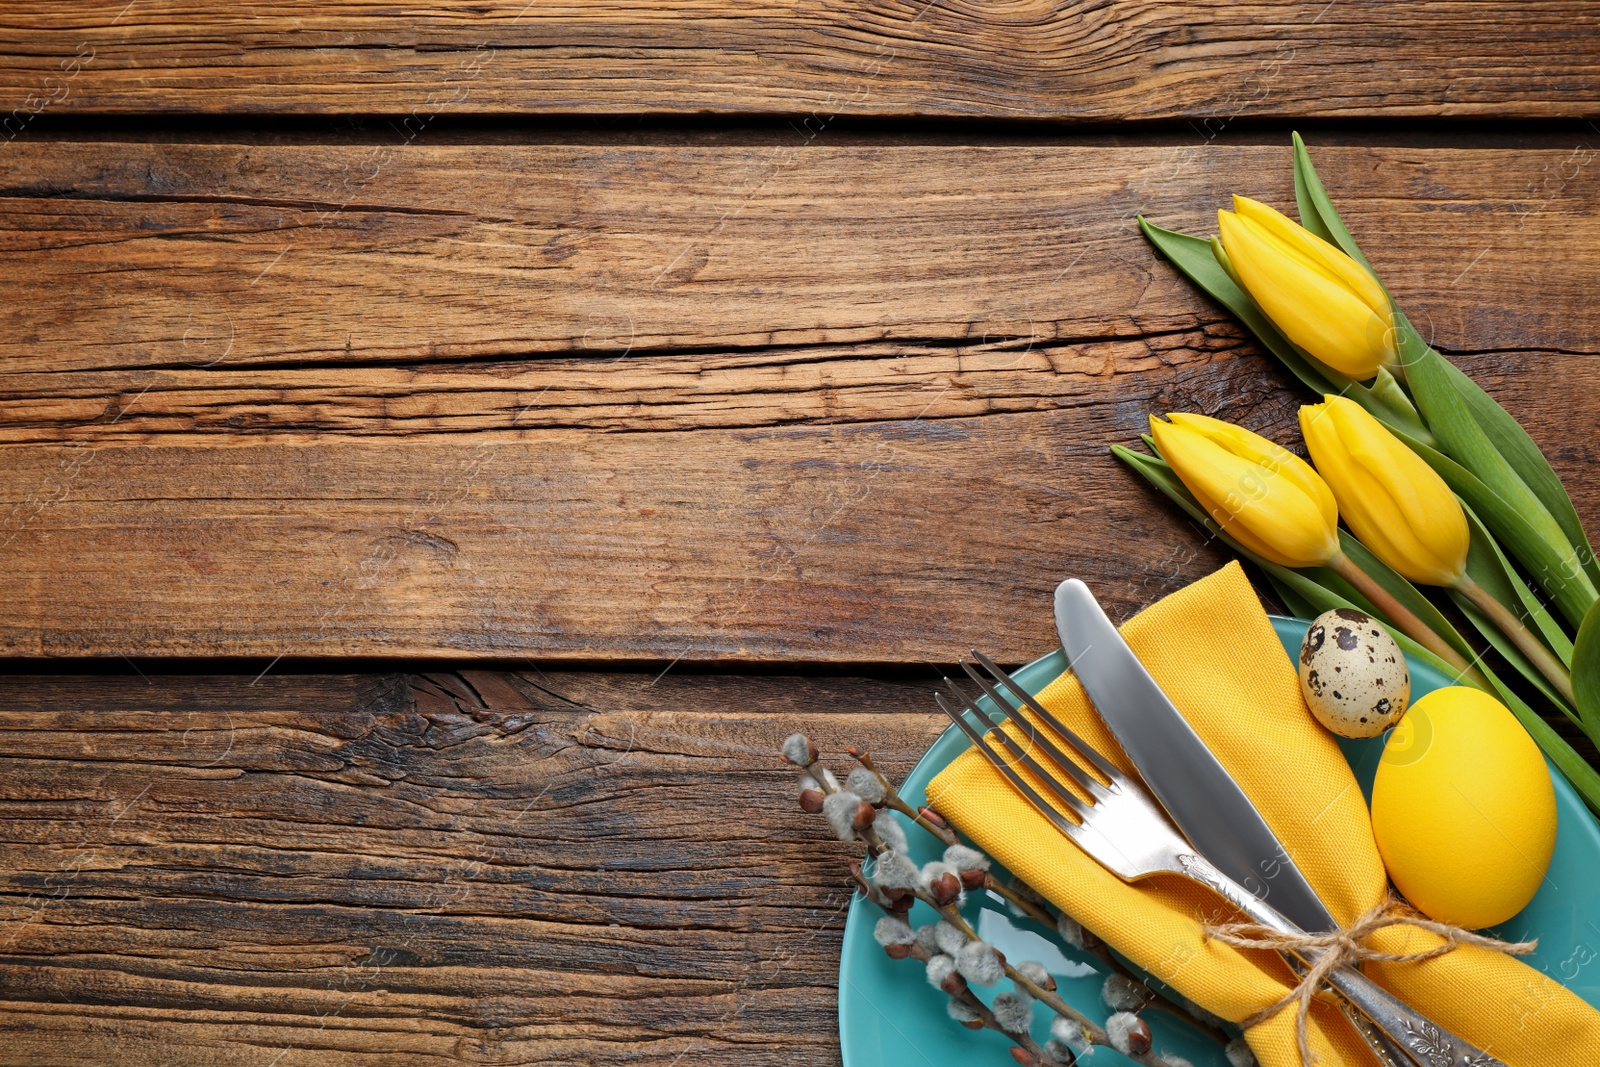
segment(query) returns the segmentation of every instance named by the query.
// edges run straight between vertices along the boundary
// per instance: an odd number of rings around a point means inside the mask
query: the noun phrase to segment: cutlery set
[[[1055,618],[1070,668],[1144,783],[1131,779],[1049,711],[987,656],[972,652],[981,672],[968,663],[961,664],[973,683],[1014,726],[1008,731],[959,687],[951,686],[954,701],[938,695],[939,706],[1026,802],[1103,867],[1128,883],[1159,874],[1179,875],[1209,889],[1261,927],[1287,935],[1333,933],[1339,925],[1247,795],[1160,688],[1082,582],[1064,581],[1055,592]],[[1337,993],[1342,1010],[1385,1067],[1504,1067],[1502,1061],[1449,1033],[1354,968],[1341,966],[1328,971],[1323,981]],[[1298,975],[1317,965],[1324,949],[1296,946],[1281,952]]]

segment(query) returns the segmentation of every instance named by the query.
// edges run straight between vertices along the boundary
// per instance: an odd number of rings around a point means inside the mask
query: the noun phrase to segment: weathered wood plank
[[[1114,464],[1105,446],[1137,437],[1150,410],[1180,408],[1218,413],[1288,437],[1299,396],[1145,246],[1129,226],[1134,209],[1197,229],[1234,184],[1286,201],[1284,151],[1054,148],[813,150],[720,216],[715,195],[765,155],[745,148],[419,148],[397,156],[364,188],[331,200],[318,189],[357,164],[356,150],[270,146],[16,146],[0,157],[8,325],[0,344],[0,534],[6,554],[0,645],[10,655],[419,655],[674,660],[943,661],[973,641],[1019,660],[1054,641],[1039,605],[1065,570],[1088,576],[1124,612],[1223,560]],[[1339,149],[1322,154],[1325,172],[1380,267],[1420,323],[1510,404],[1571,480],[1585,517],[1600,515],[1593,460],[1600,197],[1572,153]],[[698,272],[661,281],[687,248]]]
[[[1247,410],[1259,416],[1278,386],[1242,330],[1222,323],[1125,340],[1031,343],[1021,338],[965,345],[872,344],[761,349],[698,355],[643,355],[617,361],[555,356],[511,362],[289,367],[1,373],[0,444],[198,445],[260,441],[306,443],[348,438],[468,436],[474,442],[521,442],[537,430],[678,431],[938,419],[1074,409],[1091,421],[1107,405]],[[1559,435],[1566,424],[1600,422],[1599,365],[1590,355],[1536,349],[1451,354],[1456,361],[1525,416],[1536,433]],[[1550,393],[1572,397],[1559,412],[1539,401]],[[1138,420],[1116,424],[1132,433]]]
[[[773,755],[790,722],[802,725],[833,753],[866,740],[893,774],[904,773],[941,726],[927,710],[930,681],[561,675],[312,678],[266,677],[0,679],[0,1060],[7,1063],[316,1064],[473,1062],[515,1064],[837,1064],[834,1005],[846,849],[792,809],[790,780]]]
[[[811,733],[832,765],[850,743],[867,746],[890,775],[901,777],[946,723],[930,709],[934,679],[528,671],[428,675],[0,678],[0,1063],[149,1065],[582,1064],[836,1066],[835,995],[847,849],[793,809],[791,779],[773,752],[789,729]]]
[[[10,655],[247,655],[437,655],[458,657],[724,661],[798,658],[838,662],[945,662],[974,643],[1019,661],[1053,645],[1047,595],[1065,572],[1087,577],[1121,613],[1212,569],[1226,559],[1108,457],[1108,442],[1136,438],[1148,410],[1174,394],[1147,396],[1143,386],[1083,406],[1015,414],[686,432],[531,431],[523,442],[417,440],[205,446],[6,446],[6,539],[0,643]],[[1549,419],[1537,427],[1591,526],[1600,513],[1591,422],[1561,426]],[[1267,388],[1262,411],[1250,411],[1251,396],[1173,406],[1215,410],[1284,432],[1292,426],[1295,393]]]
[[[518,0],[419,4],[402,10],[366,2],[227,5],[111,1],[72,8],[35,1],[9,4],[0,53],[0,99],[12,112],[9,129],[25,129],[46,108],[85,112],[374,113],[407,115],[406,133],[420,133],[442,113],[808,113],[812,133],[837,114],[974,116],[1087,121],[1192,117],[1219,128],[1237,116],[1586,116],[1594,112],[1600,63],[1594,9],[1576,0],[1357,3],[1189,1],[968,5],[929,0],[782,5],[706,0],[640,6],[614,2],[551,6]]]
[[[506,362],[440,363],[397,366],[232,367],[70,372],[0,372],[6,403],[0,410],[0,443],[205,444],[261,438],[306,443],[349,437],[413,437],[466,434],[474,441],[522,441],[534,430],[679,431],[945,418],[1108,404],[1152,387],[1204,389],[1208,374],[1250,389],[1243,377],[1260,373],[1248,344],[1239,332],[1221,326],[1078,344],[1034,344],[1023,338],[966,345],[865,344],[773,348],[694,355],[640,355],[618,360],[555,356]]]
[[[6,309],[0,351],[5,371],[231,367],[260,362],[412,362],[561,353],[614,357],[645,352],[862,343],[1100,340],[1190,329],[1220,316],[1152,256],[1134,227],[1135,214],[1207,233],[1233,190],[1292,205],[1287,148],[815,147],[790,154],[773,148],[624,146],[371,147],[17,142],[0,155],[0,307]],[[1600,185],[1590,175],[1600,148],[1538,151],[1330,148],[1317,157],[1347,219],[1414,318],[1455,350],[1541,348],[1592,353],[1600,315],[1589,295],[1600,288]]]
[[[437,655],[463,657],[555,656],[591,660],[737,660],[797,658],[847,662],[944,662],[975,641],[1015,659],[1050,645],[1047,595],[1066,567],[1093,577],[1123,609],[1223,561],[1115,467],[1094,424],[1118,415],[1112,403],[1082,416],[1074,411],[691,433],[543,431],[513,443],[421,441],[195,447],[6,447],[6,566],[0,574],[0,647],[12,655]]]

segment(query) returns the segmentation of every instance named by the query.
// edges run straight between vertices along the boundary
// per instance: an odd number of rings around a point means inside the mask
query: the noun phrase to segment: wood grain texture
[[[1,647],[11,656],[376,655],[674,661],[942,662],[973,642],[1020,661],[1054,642],[1043,605],[1063,571],[1085,575],[1124,614],[1224,561],[1107,456],[1107,445],[1136,439],[1150,410],[1202,409],[1290,439],[1300,395],[1133,233],[1134,211],[1198,230],[1232,185],[1285,201],[1287,153],[1276,149],[813,149],[744,190],[740,179],[772,161],[764,148],[416,147],[387,159],[360,188],[326,192],[370,150],[294,146],[17,144],[0,156],[1,279],[0,454]],[[1584,473],[1594,461],[1597,191],[1583,153],[1339,149],[1319,155],[1352,225],[1415,319],[1506,402],[1551,454],[1593,524],[1600,494]]]
[[[796,810],[775,750],[788,728],[805,728],[832,755],[866,741],[890,773],[903,774],[941,727],[928,707],[930,683],[851,679],[669,677],[475,673],[432,676],[308,676],[0,679],[0,1063],[129,1065],[596,1064],[836,1065],[835,986],[849,850]]]
[[[1243,189],[1276,204],[1292,205],[1288,148],[844,147],[481,146],[421,147],[59,143],[16,143],[0,153],[0,300],[7,328],[0,340],[3,371],[238,368],[242,365],[512,359],[554,353],[591,356],[888,342],[962,345],[1007,338],[1036,343],[1133,338],[1215,322],[1218,314],[1150,253],[1134,226],[1135,215],[1207,233],[1231,192]],[[1325,148],[1316,158],[1348,221],[1414,319],[1453,351],[1534,348],[1593,353],[1600,315],[1589,295],[1600,288],[1598,146],[1546,151]]]
[[[399,114],[413,135],[448,113],[776,113],[805,116],[818,129],[836,115],[999,117],[1087,122],[1189,117],[1221,127],[1236,116],[1587,116],[1595,109],[1600,62],[1594,8],[1577,0],[1353,2],[1185,0],[1176,4],[1126,0],[1069,5],[1024,0],[984,5],[955,0],[851,0],[847,3],[753,4],[721,0],[674,0],[670,3],[529,4],[524,0],[419,4],[402,10],[363,1],[229,4],[111,0],[71,8],[35,1],[9,4],[0,51],[0,99],[22,129],[43,108],[90,112],[174,111]]]
[[[719,661],[797,658],[843,662],[945,662],[974,642],[1016,659],[1049,646],[1048,593],[1066,567],[1092,575],[1122,611],[1224,561],[1115,468],[1084,418],[1067,412],[680,434],[546,431],[516,443],[417,441],[236,447],[7,447],[8,560],[0,590],[12,607],[0,621],[0,646],[12,655],[358,655]]]

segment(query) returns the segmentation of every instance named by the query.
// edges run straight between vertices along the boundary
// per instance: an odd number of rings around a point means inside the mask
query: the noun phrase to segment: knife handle
[[[1327,975],[1326,983],[1405,1052],[1418,1067],[1508,1067],[1502,1061],[1468,1043],[1420,1013],[1357,970],[1343,966]],[[1270,905],[1249,892],[1199,855],[1187,854],[1177,856],[1181,873],[1217,892],[1258,924],[1289,934],[1299,934],[1304,932]],[[1321,957],[1321,950],[1294,950],[1294,954],[1310,966]]]

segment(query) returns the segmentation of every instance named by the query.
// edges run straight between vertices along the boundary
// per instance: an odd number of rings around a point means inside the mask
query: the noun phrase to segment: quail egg
[[[1402,651],[1383,625],[1364,612],[1341,608],[1324,612],[1309,626],[1300,650],[1298,669],[1302,695],[1315,718],[1329,730],[1343,737],[1362,738],[1378,736],[1400,719],[1405,712],[1410,696],[1409,671]]]

